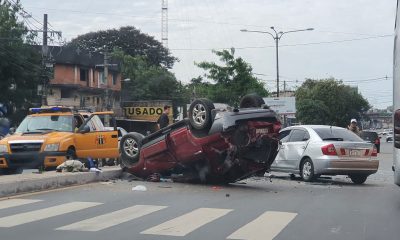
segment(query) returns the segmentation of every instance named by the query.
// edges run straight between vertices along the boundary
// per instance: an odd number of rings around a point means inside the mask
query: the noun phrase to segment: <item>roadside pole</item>
[[[47,78],[46,63],[48,55],[48,47],[47,42],[48,38],[47,34],[48,28],[47,29],[48,21],[48,15],[46,14],[44,14],[43,27],[43,35],[42,54],[42,63],[43,73],[42,77],[43,77],[42,97],[42,105],[47,105],[47,88],[48,80]]]
[[[111,108],[110,103],[109,92],[108,75],[108,54],[106,51],[104,54],[104,77],[106,85],[106,89],[105,104],[106,110],[110,110]]]

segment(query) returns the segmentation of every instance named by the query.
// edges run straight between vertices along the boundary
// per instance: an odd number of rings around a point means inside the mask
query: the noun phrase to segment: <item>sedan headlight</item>
[[[7,145],[2,144],[1,146],[0,144],[0,153],[7,153],[8,152],[8,148]]]
[[[44,151],[58,151],[59,148],[59,144],[58,143],[56,144],[47,144],[45,147]]]

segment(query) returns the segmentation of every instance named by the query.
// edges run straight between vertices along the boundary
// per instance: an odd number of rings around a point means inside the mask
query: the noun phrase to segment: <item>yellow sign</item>
[[[131,119],[140,120],[153,121],[157,121],[159,117],[163,112],[163,107],[124,107],[124,112],[125,116]],[[170,119],[172,119],[173,113],[172,114],[172,109],[171,107],[169,114]]]

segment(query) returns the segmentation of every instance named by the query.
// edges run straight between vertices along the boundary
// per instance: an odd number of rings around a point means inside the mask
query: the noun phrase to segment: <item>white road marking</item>
[[[142,205],[136,205],[131,207],[130,207],[116,211],[106,214],[91,218],[78,222],[55,229],[58,230],[64,230],[85,231],[98,231],[123,223],[146,215],[166,208],[166,206]]]
[[[271,240],[275,238],[297,215],[296,213],[268,211],[264,213],[256,219],[239,229],[228,237],[228,239],[255,240]]]
[[[39,202],[43,200],[27,199],[9,199],[7,200],[0,201],[0,210],[3,209],[19,206],[29,204]]]
[[[0,227],[12,227],[32,222],[41,220],[60,215],[77,211],[95,206],[102,204],[103,203],[91,202],[70,202],[72,203],[62,204],[57,206],[36,210],[0,218]]]
[[[206,224],[215,220],[223,216],[232,211],[232,209],[227,209],[205,208],[200,208],[188,213],[183,215],[141,232],[141,234],[163,235],[166,236],[184,236]]]

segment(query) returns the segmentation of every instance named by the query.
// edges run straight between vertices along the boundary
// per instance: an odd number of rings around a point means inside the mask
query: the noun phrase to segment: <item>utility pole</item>
[[[284,80],[284,86],[283,84],[284,88],[283,91],[285,95],[286,91],[286,80]]]
[[[161,0],[161,12],[162,10],[161,17],[161,39],[164,47],[167,48],[168,46],[168,0]]]
[[[34,30],[32,29],[28,31],[38,33],[42,32],[43,36],[42,49],[42,97],[41,102],[42,105],[46,105],[48,104],[47,99],[48,83],[49,81],[48,68],[52,68],[53,66],[51,62],[49,62],[48,43],[48,34],[55,35],[57,35],[60,40],[62,35],[61,31],[58,31],[48,30],[48,15],[44,13],[43,24],[43,29],[41,30]],[[23,15],[21,15],[25,18],[28,18],[33,17],[26,12],[27,11],[21,10],[23,11]]]
[[[109,96],[109,92],[108,75],[108,54],[106,51],[104,54],[104,75],[106,86],[106,95],[105,99],[106,103],[106,110],[110,110],[111,109]]]
[[[105,88],[106,86],[105,93],[105,98],[104,103],[102,108],[103,110],[105,105],[106,110],[111,110],[110,97],[110,86],[108,80],[108,73],[109,67],[115,67],[119,65],[117,64],[110,64],[109,61],[109,56],[108,52],[104,52],[104,63],[102,64],[95,65],[95,67],[103,67],[104,69],[103,75],[103,79],[105,82]]]
[[[47,102],[47,90],[48,78],[46,68],[46,64],[48,57],[48,52],[47,37],[48,26],[47,28],[48,22],[48,18],[47,14],[44,14],[43,27],[43,35],[42,54],[42,67],[44,71],[43,74],[43,80],[42,85],[43,83],[42,96],[42,105],[48,105]]]

